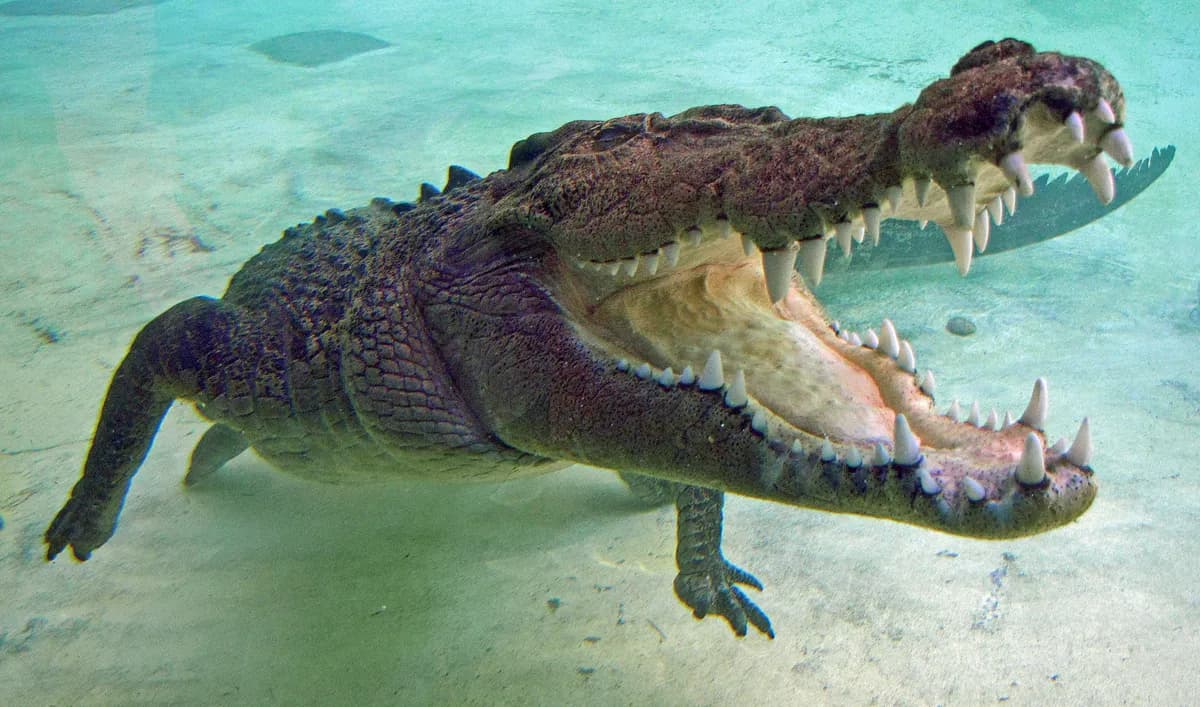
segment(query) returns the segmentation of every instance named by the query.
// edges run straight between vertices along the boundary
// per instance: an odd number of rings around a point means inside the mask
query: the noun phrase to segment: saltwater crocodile
[[[654,113],[570,123],[515,143],[508,168],[483,178],[455,169],[445,192],[428,187],[416,206],[376,199],[371,205],[290,229],[244,265],[221,299],[194,297],[167,310],[142,328],[113,376],[81,478],[45,534],[50,560],[68,545],[81,561],[111,537],[127,490],[173,400],[189,400],[213,423],[194,451],[187,480],[202,478],[248,447],[284,471],[324,481],[375,480],[404,475],[451,480],[505,479],[581,463],[623,471],[635,490],[675,501],[678,513],[675,591],[697,616],[721,614],[741,636],[749,624],[772,636],[770,621],[736,585],[762,586],[723,557],[719,544],[725,491],[811,508],[876,516],[964,535],[999,538],[1037,533],[1070,522],[1088,508],[1096,493],[1086,419],[1074,442],[1046,446],[1042,430],[1048,397],[1041,378],[1019,420],[939,414],[933,407],[934,383],[890,321],[860,334],[832,327],[808,288],[819,284],[829,241],[847,253],[889,218],[932,221],[943,228],[962,274],[987,244],[989,228],[1034,188],[1026,163],[1055,163],[1080,169],[1103,203],[1113,199],[1113,175],[1103,156],[1131,164],[1122,89],[1102,65],[1008,40],[978,45],[915,100],[890,113],[826,119],[790,119],[777,109],[714,104],[667,117]]]

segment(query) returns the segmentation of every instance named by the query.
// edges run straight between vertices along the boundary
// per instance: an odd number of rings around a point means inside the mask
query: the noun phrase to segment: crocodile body
[[[68,545],[81,561],[111,537],[128,487],[172,401],[190,400],[213,424],[194,451],[188,482],[201,479],[248,447],[282,470],[316,480],[340,482],[412,476],[452,480],[505,479],[579,462],[622,471],[636,492],[676,504],[679,513],[676,592],[698,617],[719,613],[742,635],[749,624],[773,636],[768,619],[736,586],[761,586],[720,554],[721,508],[725,491],[823,510],[867,514],[978,537],[1013,537],[1047,530],[1079,517],[1095,497],[1087,423],[1070,447],[1044,446],[1045,386],[1040,379],[1021,419],[961,422],[933,410],[933,375],[917,371],[913,351],[886,320],[878,332],[845,332],[831,327],[810,291],[819,283],[829,241],[848,252],[865,237],[877,238],[882,218],[929,220],[944,227],[962,273],[1018,193],[1032,189],[1025,162],[1068,164],[1085,173],[1102,202],[1112,200],[1112,176],[1102,154],[1130,163],[1121,87],[1099,64],[1005,40],[976,47],[912,103],[886,114],[794,121],[776,110],[707,105],[669,117],[646,113],[604,121],[576,121],[514,144],[509,167],[483,178],[453,168],[445,191],[427,188],[418,205],[383,200],[291,229],[244,265],[221,299],[196,298],[180,303],[145,325],[114,375],[81,478],[45,535],[50,560]]]

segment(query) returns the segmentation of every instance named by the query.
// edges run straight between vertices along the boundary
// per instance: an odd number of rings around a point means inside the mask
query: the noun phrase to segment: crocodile
[[[401,476],[460,481],[501,480],[583,464],[615,470],[645,499],[676,505],[676,594],[695,616],[718,615],[743,637],[750,626],[773,638],[771,621],[740,587],[763,588],[754,576],[725,559],[721,546],[723,502],[727,492],[819,510],[873,516],[966,536],[1010,539],[1072,523],[1090,506],[1097,492],[1087,418],[1072,442],[1046,443],[1047,389],[1040,377],[1020,418],[937,412],[933,373],[919,370],[911,344],[885,319],[877,331],[850,332],[832,324],[814,296],[831,242],[848,255],[859,242],[878,239],[886,218],[939,224],[964,275],[996,223],[1034,190],[1029,163],[1066,165],[1081,171],[1102,203],[1115,197],[1111,160],[1132,165],[1122,89],[1101,64],[1007,39],[974,47],[912,102],[889,113],[818,119],[790,118],[778,109],[723,105],[574,122],[514,143],[507,168],[482,177],[453,167],[444,191],[428,185],[415,205],[378,198],[354,211],[330,211],[265,246],[234,275],[223,298],[195,297],[175,305],[143,326],[114,373],[79,480],[45,533],[48,561],[68,547],[81,562],[113,536],[124,499],[168,408],[177,400],[192,402],[211,425],[196,445],[185,482],[199,481],[248,448],[286,473],[325,482],[379,481]]]

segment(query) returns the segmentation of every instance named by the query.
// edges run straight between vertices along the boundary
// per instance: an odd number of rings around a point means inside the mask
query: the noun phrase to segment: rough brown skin
[[[1025,487],[1012,474],[1030,427],[1019,422],[1001,431],[982,430],[935,414],[931,400],[890,357],[840,341],[799,279],[779,304],[768,302],[758,256],[745,257],[730,228],[767,250],[828,237],[832,227],[884,202],[885,188],[903,183],[906,194],[894,216],[953,223],[944,192],[936,188],[922,207],[913,196],[913,181],[929,177],[945,189],[972,180],[981,206],[1009,185],[995,162],[1019,148],[1029,161],[1077,164],[1099,153],[1095,138],[1114,127],[1088,117],[1089,140],[1077,145],[1062,134],[1061,122],[1072,110],[1090,116],[1103,98],[1123,120],[1125,103],[1116,81],[1100,65],[1006,41],[977,48],[911,104],[885,115],[790,120],[777,110],[708,105],[667,118],[656,114],[571,123],[515,144],[509,168],[481,180],[453,171],[448,190],[413,207],[380,200],[345,214],[335,211],[288,232],[243,266],[221,300],[194,297],[147,323],[113,377],[81,479],[45,534],[50,560],[68,545],[81,561],[111,537],[125,495],[171,402],[189,400],[214,424],[195,450],[187,481],[199,480],[248,447],[285,471],[321,481],[352,481],[404,475],[454,480],[501,479],[579,462],[620,470],[643,496],[675,501],[679,512],[677,593],[699,616],[717,612],[743,635],[748,623],[773,636],[768,619],[735,585],[761,585],[720,556],[721,508],[724,490],[811,508],[873,515],[979,537],[1009,537],[1042,531],[1069,522],[1088,508],[1096,491],[1091,472],[1050,451],[1045,481]],[[645,360],[656,377],[667,366],[699,372],[714,347],[725,356],[725,387],[704,391],[696,383],[646,380],[631,371]],[[700,241],[661,273],[613,277],[603,270],[693,236]],[[911,464],[870,462],[875,444],[894,454],[891,429],[901,411],[921,441],[921,458]],[[749,403],[727,402],[733,370],[744,369]],[[969,501],[961,484],[968,474],[986,491],[983,501]],[[919,473],[938,480],[937,492],[922,492]]]

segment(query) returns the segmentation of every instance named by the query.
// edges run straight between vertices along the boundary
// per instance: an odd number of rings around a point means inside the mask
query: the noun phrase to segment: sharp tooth
[[[932,370],[927,370],[920,384],[920,389],[924,392],[931,398],[936,398],[936,381]]]
[[[679,378],[679,384],[685,386],[689,386],[695,383],[696,377],[692,368],[689,364],[683,370]]]
[[[785,298],[791,286],[791,278],[794,271],[798,253],[798,249],[794,246],[771,250],[763,250],[761,255],[767,290],[772,303],[778,302]]]
[[[856,447],[850,447],[850,448],[845,455],[844,461],[847,467],[853,468],[857,468],[861,466],[863,461],[862,456]]]
[[[604,268],[608,275],[612,277],[616,277],[620,271],[622,265],[622,261],[613,261],[606,264]]]
[[[982,485],[971,477],[967,476],[962,479],[961,486],[967,498],[972,502],[978,502],[983,501],[986,495]]]
[[[898,359],[897,359],[899,367],[904,370],[912,373],[916,373],[916,367],[915,354],[911,345],[907,340],[900,341],[900,350]]]
[[[1086,178],[1100,202],[1107,205],[1112,201],[1115,195],[1115,186],[1112,172],[1101,155],[1097,155],[1084,163],[1079,167],[1080,171]]]
[[[652,276],[657,273],[659,260],[659,252],[640,255],[641,266],[645,274]]]
[[[995,408],[991,409],[987,418],[983,426],[985,429],[994,430],[998,430],[998,416]]]
[[[941,490],[940,484],[935,480],[927,469],[923,468],[918,471],[918,478],[922,492],[927,495],[932,496],[938,494]]]
[[[971,265],[973,254],[973,240],[972,231],[949,226],[943,226],[943,230],[954,254],[957,269],[961,276],[967,275]]]
[[[835,238],[846,260],[851,256],[853,232],[853,226],[848,220],[835,224]]]
[[[621,272],[625,277],[632,277],[636,274],[638,267],[638,261],[636,257],[631,258],[626,258],[619,261]]]
[[[644,362],[635,369],[634,373],[639,379],[648,380],[653,376],[652,371],[648,363]]]
[[[821,446],[820,459],[824,462],[831,462],[836,461],[837,457],[831,443],[828,438],[825,438]]]
[[[1085,128],[1082,116],[1077,112],[1073,111],[1065,120],[1065,125],[1075,141],[1079,143],[1083,143],[1085,139]]]
[[[975,220],[974,227],[972,231],[975,247],[979,253],[985,252],[990,238],[990,220],[988,211],[985,209],[980,211]]]
[[[676,382],[675,376],[671,367],[668,367],[663,370],[657,378],[657,382],[661,385],[668,388],[674,386]]]
[[[826,255],[826,241],[822,238],[803,240],[800,251],[800,269],[812,288],[818,287],[822,279]]]
[[[961,418],[961,411],[958,400],[954,399],[944,415],[956,422],[959,422]]]
[[[623,372],[627,372],[631,366],[626,358],[622,358],[617,361],[616,366],[617,370]]]
[[[860,336],[855,332],[851,332],[849,336],[848,343],[854,346],[858,347],[863,345],[863,342]]]
[[[727,390],[724,397],[725,404],[730,407],[735,409],[743,407],[748,404],[748,395],[747,395],[744,371],[740,368],[735,374],[733,381]]]
[[[891,213],[894,214],[898,211],[902,200],[903,192],[903,188],[899,185],[888,187],[885,191],[885,197],[889,204]]]
[[[852,237],[855,243],[863,244],[865,233],[865,225],[860,222],[854,222],[852,226]]]
[[[1051,446],[1047,450],[1047,454],[1055,454],[1062,455],[1067,451],[1069,444],[1065,438],[1061,437]]]
[[[1008,179],[1013,182],[1024,196],[1031,196],[1034,192],[1033,185],[1027,165],[1021,151],[1015,151],[1005,156],[1000,160],[999,167]]]
[[[1075,439],[1070,448],[1066,453],[1066,458],[1073,464],[1080,467],[1085,467],[1089,465],[1093,449],[1090,431],[1089,419],[1085,417],[1082,422]]]
[[[1017,203],[1017,194],[1015,188],[1010,186],[1001,194],[1001,198],[1008,213],[1010,215],[1014,214]]]
[[[967,424],[978,427],[980,422],[980,411],[978,401],[973,401],[966,420]]]
[[[999,429],[1005,429],[1012,426],[1015,422],[1011,413],[1011,411],[1006,411],[1004,419],[1002,425]]]
[[[1110,124],[1116,122],[1116,117],[1110,103],[1105,99],[1101,98],[1095,110],[1095,114],[1102,122]]]
[[[1042,439],[1036,434],[1031,432],[1027,435],[1022,456],[1015,473],[1017,480],[1024,485],[1033,485],[1041,483],[1046,477],[1046,472],[1043,455]]]
[[[726,218],[717,218],[715,222],[715,229],[716,236],[723,239],[731,236],[733,232],[731,222]]]
[[[997,225],[1002,225],[1004,218],[1004,206],[1002,197],[998,196],[988,203],[987,208],[993,222]]]
[[[1045,379],[1039,377],[1035,382],[1029,403],[1025,411],[1019,419],[1020,422],[1035,429],[1043,430],[1048,410],[1048,393]]]
[[[895,459],[897,464],[908,466],[915,465],[920,461],[919,440],[911,430],[905,417],[902,413],[898,413],[895,418],[894,433],[894,443]]]
[[[876,443],[870,465],[878,467],[885,466],[891,463],[891,457],[882,443]]]
[[[799,440],[800,439],[794,439],[791,445],[790,449],[790,453],[796,456],[801,456],[803,453],[803,448]]]
[[[877,246],[880,241],[880,227],[882,216],[882,212],[880,208],[876,206],[870,206],[863,210],[864,225],[866,233],[871,236],[873,245]]]
[[[973,184],[964,184],[947,190],[948,199],[955,223],[960,228],[971,229],[975,221],[975,188]]]
[[[914,179],[914,188],[917,201],[919,207],[925,207],[932,182],[930,177],[923,177]]]
[[[871,349],[878,349],[880,343],[877,333],[872,329],[868,329],[863,338],[863,345]]]
[[[697,246],[701,243],[703,236],[702,230],[696,227],[692,227],[687,232],[686,237],[688,245],[693,246]]]
[[[1129,167],[1133,165],[1133,149],[1127,134],[1123,128],[1116,128],[1105,134],[1099,144],[1102,150],[1122,166]]]
[[[767,432],[767,419],[765,413],[761,409],[755,411],[752,417],[751,424],[751,429],[760,434],[765,436]]]
[[[724,378],[722,360],[721,355],[719,350],[713,350],[708,358],[697,385],[700,390],[711,391],[721,388],[724,384]]]
[[[924,230],[926,227],[928,223],[928,219],[920,219],[918,222],[920,230]]]
[[[753,255],[758,249],[752,238],[745,234],[741,234],[741,242],[744,255],[748,257]]]
[[[677,266],[680,250],[680,243],[673,241],[663,246],[662,251],[665,261],[665,265],[669,268],[673,268]]]
[[[881,326],[879,338],[879,345],[877,350],[895,360],[900,354],[899,341],[894,325],[889,319],[884,319]]]

